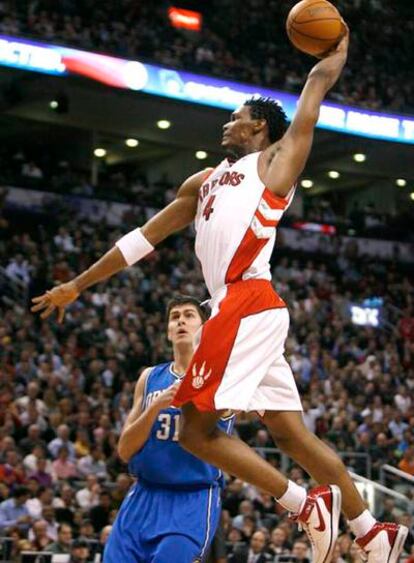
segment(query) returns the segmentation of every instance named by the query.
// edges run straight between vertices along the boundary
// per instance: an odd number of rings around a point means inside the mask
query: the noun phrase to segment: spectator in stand
[[[47,529],[48,537],[52,538],[53,541],[56,541],[58,532],[58,523],[55,518],[55,508],[51,505],[44,505],[42,511],[42,518],[46,521],[47,525]]]
[[[86,486],[78,491],[77,490],[76,496],[76,500],[78,505],[83,509],[88,510],[100,503],[99,502],[101,488],[99,484],[97,476],[92,474],[86,476]]]
[[[247,546],[241,546],[235,549],[233,555],[228,559],[233,563],[264,563],[273,559],[272,555],[266,551],[266,534],[261,531],[256,531],[251,538],[249,547]]]
[[[20,458],[18,454],[15,450],[10,449],[6,451],[4,463],[0,465],[0,480],[9,486],[13,487],[17,485],[21,485],[24,483],[25,479],[24,469],[23,469]]]
[[[78,471],[74,462],[69,459],[69,449],[65,446],[61,446],[59,449],[58,457],[52,464],[52,468],[53,476],[54,480],[63,480],[74,479],[79,476]]]
[[[62,446],[65,446],[68,454],[69,459],[74,460],[76,456],[73,442],[71,442],[69,438],[70,434],[70,428],[65,424],[61,424],[57,430],[57,437],[48,444],[48,449],[52,456],[56,459]]]
[[[47,522],[43,520],[38,520],[33,523],[33,525],[29,533],[29,539],[31,542],[31,548],[36,551],[43,551],[47,550],[47,546],[52,543],[53,539],[48,536],[47,529]]]
[[[73,542],[71,549],[71,560],[70,558],[71,563],[86,563],[89,559],[90,550],[88,542],[82,539],[78,539]]]
[[[41,431],[39,426],[35,424],[31,424],[28,428],[27,437],[22,439],[19,444],[19,448],[24,456],[28,455],[36,446],[40,446],[44,451],[46,448],[46,444],[41,438]]]
[[[29,514],[29,512],[26,506],[26,502],[29,497],[29,491],[26,487],[18,487],[14,490],[13,497],[0,503],[0,529],[3,533],[8,528],[13,527],[17,527],[22,530],[27,530],[30,526],[32,520]]]
[[[299,541],[299,540],[294,542],[292,550],[292,555],[294,559],[297,563],[310,563],[309,552],[309,545],[304,541]]]
[[[122,502],[129,490],[132,484],[132,480],[130,476],[124,473],[122,473],[117,476],[116,481],[115,487],[111,490],[112,504],[114,507],[119,508]]]
[[[30,282],[30,268],[27,261],[23,257],[20,253],[15,258],[10,261],[6,268],[6,274],[11,278],[24,283],[27,286]]]
[[[107,491],[101,491],[98,504],[90,509],[89,516],[94,529],[95,533],[99,532],[103,527],[110,524],[111,502],[112,501],[110,493]]]
[[[35,479],[38,483],[40,485],[47,488],[52,486],[53,477],[52,479],[53,465],[48,469],[48,460],[44,457],[39,457],[36,462],[36,470],[28,474],[28,478]]]
[[[107,474],[106,465],[104,459],[104,454],[101,446],[96,445],[91,448],[91,453],[81,458],[78,462],[77,466],[80,474],[85,477],[88,475],[94,475],[100,479],[107,479],[108,475]]]
[[[68,524],[63,523],[59,526],[58,530],[57,541],[50,543],[47,547],[47,551],[56,554],[70,554],[73,536],[72,527]]]
[[[291,547],[288,540],[288,534],[285,528],[277,527],[272,530],[271,534],[270,543],[268,549],[269,553],[273,554],[275,556],[285,554],[290,552]]]
[[[409,446],[405,451],[402,459],[399,463],[398,465],[399,469],[412,476],[414,476],[414,446]]]

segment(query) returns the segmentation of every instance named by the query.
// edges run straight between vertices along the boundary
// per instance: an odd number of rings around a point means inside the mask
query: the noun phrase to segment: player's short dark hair
[[[279,103],[268,97],[259,97],[257,98],[253,97],[245,101],[244,105],[249,107],[252,119],[264,119],[268,125],[269,137],[270,142],[272,143],[282,138],[288,127],[288,122],[286,114]]]
[[[194,298],[190,296],[182,295],[178,295],[169,300],[167,305],[166,318],[166,322],[168,323],[171,311],[175,307],[184,305],[189,304],[193,305],[196,309],[203,323],[207,320],[207,315],[205,310],[201,306],[199,302]]]

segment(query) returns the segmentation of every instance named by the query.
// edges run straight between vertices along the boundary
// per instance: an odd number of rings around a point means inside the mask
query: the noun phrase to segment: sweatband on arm
[[[129,267],[147,255],[154,250],[153,246],[144,236],[139,228],[135,229],[136,230],[131,231],[118,240],[115,244],[122,254]]]

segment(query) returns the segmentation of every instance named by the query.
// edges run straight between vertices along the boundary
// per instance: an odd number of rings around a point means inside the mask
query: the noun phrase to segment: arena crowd
[[[16,211],[4,209],[0,215],[0,264],[3,269],[0,287],[0,363],[0,535],[12,537],[12,559],[18,561],[18,552],[27,549],[71,553],[71,561],[85,561],[103,548],[117,510],[131,483],[126,466],[117,458],[116,442],[131,405],[134,385],[143,367],[170,359],[171,352],[165,334],[165,304],[173,294],[180,293],[206,299],[206,293],[192,248],[193,238],[191,230],[172,238],[143,262],[85,293],[68,311],[63,325],[41,321],[28,311],[28,300],[53,284],[66,281],[97,259],[122,233],[104,222],[92,223],[56,209],[54,215],[16,215]],[[273,264],[273,282],[291,310],[291,328],[286,350],[302,396],[305,424],[342,455],[350,470],[378,480],[380,467],[386,462],[414,476],[414,286],[412,272],[402,264],[359,256],[354,245],[339,238],[308,251],[295,252],[287,247],[281,235]],[[221,536],[216,543],[214,561],[247,561],[249,554],[261,554],[262,561],[308,561],[310,550],[305,538],[272,498],[236,479],[228,479],[224,493]],[[351,324],[349,305],[374,296],[384,300],[383,322],[378,329]],[[242,414],[235,429],[242,438],[257,448],[275,447],[257,416]],[[378,516],[405,523],[411,530],[406,553],[413,553],[413,516],[388,500]],[[335,563],[360,561],[344,521],[334,558]],[[309,477],[291,463],[287,467],[291,480],[309,485]],[[7,299],[7,285],[15,283],[27,289],[15,303]],[[274,465],[283,463],[277,451],[260,450]],[[132,215],[124,217],[123,232],[141,221]]]
[[[295,50],[289,42],[284,27],[289,9],[295,4],[294,0],[286,2],[258,0],[193,2],[191,6],[200,9],[203,15],[203,28],[200,34],[179,31],[171,27],[167,17],[169,2],[101,1],[98,6],[89,0],[76,1],[72,0],[1,0],[0,5],[0,33],[15,36],[27,36],[50,42],[67,44],[83,49],[112,53],[123,57],[157,62],[163,65],[294,92],[300,91],[313,60]],[[332,100],[371,109],[413,112],[412,54],[414,47],[414,13],[411,0],[398,0],[394,2],[383,0],[336,0],[336,4],[351,28],[351,44],[349,60],[340,82],[329,95]]]

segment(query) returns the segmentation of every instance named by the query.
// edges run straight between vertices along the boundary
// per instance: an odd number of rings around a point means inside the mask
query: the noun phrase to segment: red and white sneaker
[[[312,563],[329,563],[331,560],[338,534],[338,526],[341,509],[341,492],[338,486],[334,485],[328,485],[315,487],[309,491],[304,505],[300,513],[292,517],[306,533],[312,545]]]
[[[403,549],[408,532],[408,528],[404,526],[392,523],[383,523],[377,522],[365,536],[356,539],[355,542],[360,549],[363,560],[369,563],[397,563],[400,555]]]

